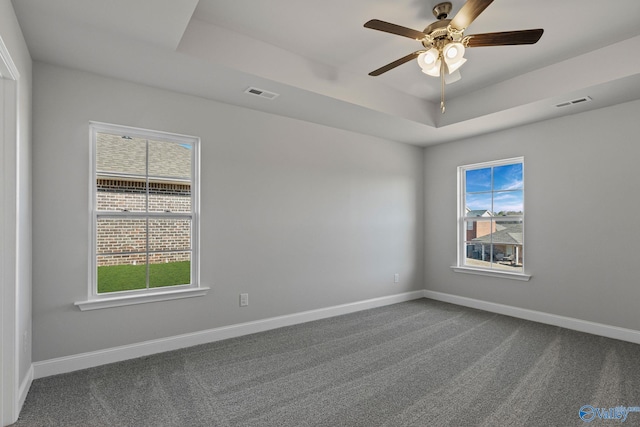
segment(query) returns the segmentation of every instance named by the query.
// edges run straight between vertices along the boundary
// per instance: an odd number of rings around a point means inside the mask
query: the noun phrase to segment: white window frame
[[[199,261],[199,235],[200,209],[199,200],[200,178],[200,139],[196,137],[138,128],[95,122],[90,122],[89,126],[90,134],[90,161],[89,210],[90,220],[89,241],[90,253],[88,281],[88,300],[75,302],[81,311],[185,298],[207,295],[209,288],[200,286]],[[167,217],[175,218],[182,217],[191,219],[191,284],[105,293],[99,294],[97,290],[97,219],[102,213],[96,209],[96,139],[98,133],[107,133],[145,139],[188,144],[192,147],[191,206],[191,213],[170,213]],[[133,217],[138,215],[128,211],[125,215]],[[140,218],[149,216],[148,212],[139,214]],[[168,215],[154,214],[151,216],[166,217]],[[109,216],[116,216],[119,214],[111,212]]]
[[[523,258],[522,272],[512,272],[476,266],[470,266],[465,264],[466,256],[466,244],[467,228],[465,221],[470,219],[482,221],[481,217],[467,217],[465,212],[466,204],[465,197],[466,181],[466,171],[471,170],[502,166],[519,163],[521,163],[523,168],[523,205],[525,199],[524,172],[525,164],[524,157],[517,157],[506,159],[465,165],[457,167],[457,265],[451,267],[453,271],[460,273],[472,274],[485,276],[527,281],[531,278],[530,274],[526,273],[525,266],[525,219],[526,209],[523,209],[523,215],[500,217],[500,219],[518,219],[522,220],[523,234],[522,248]],[[496,217],[488,217],[488,221]]]

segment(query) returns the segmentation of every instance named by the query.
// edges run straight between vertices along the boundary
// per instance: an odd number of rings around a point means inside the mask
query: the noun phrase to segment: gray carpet
[[[640,407],[640,345],[609,339],[430,300],[422,299],[114,364],[34,381],[16,426],[279,426],[520,426],[584,426],[578,410],[586,404],[597,408]],[[640,413],[629,413],[625,425],[640,425]],[[597,418],[587,425],[619,425],[621,420],[601,420]]]

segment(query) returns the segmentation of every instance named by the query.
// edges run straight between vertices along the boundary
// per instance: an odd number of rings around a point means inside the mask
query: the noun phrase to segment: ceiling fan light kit
[[[433,48],[428,51],[420,53],[417,59],[418,63],[421,68],[423,73],[431,76],[438,77],[440,74],[440,65],[441,61],[439,52]]]
[[[369,73],[372,76],[377,76],[416,58],[423,73],[441,79],[441,112],[445,113],[444,94],[444,85],[460,80],[459,68],[468,60],[464,56],[466,48],[486,46],[495,46],[533,44],[539,40],[543,33],[543,29],[537,29],[490,33],[479,34],[464,36],[464,32],[471,23],[491,4],[494,0],[468,0],[458,12],[453,19],[447,19],[453,5],[449,2],[438,3],[432,10],[434,15],[438,20],[425,28],[423,32],[375,19],[369,21],[363,26],[373,29],[414,39],[421,42],[424,48],[397,60]]]

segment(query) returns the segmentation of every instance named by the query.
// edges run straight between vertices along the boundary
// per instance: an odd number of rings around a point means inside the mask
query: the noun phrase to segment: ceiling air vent
[[[279,96],[279,94],[260,89],[254,87],[250,87],[244,91],[246,93],[257,96],[267,99],[272,100]]]
[[[592,98],[588,96],[584,96],[586,97],[579,98],[577,99],[556,104],[556,107],[565,107],[582,103],[588,102],[592,100]]]

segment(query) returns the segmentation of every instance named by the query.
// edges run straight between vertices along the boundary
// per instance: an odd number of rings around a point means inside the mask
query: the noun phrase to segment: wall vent
[[[267,99],[272,100],[278,97],[280,95],[279,94],[253,87],[249,87],[244,91],[245,93],[261,97]]]
[[[586,97],[579,98],[577,99],[556,104],[556,107],[565,107],[582,103],[588,102],[592,100],[592,98],[588,96],[584,96]]]

